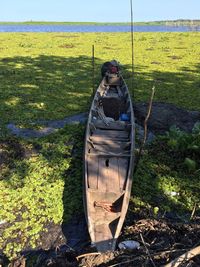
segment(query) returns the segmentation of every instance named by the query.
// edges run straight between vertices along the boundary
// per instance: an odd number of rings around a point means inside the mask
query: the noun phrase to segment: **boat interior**
[[[87,177],[88,199],[91,221],[90,225],[92,228],[89,234],[94,233],[93,240],[100,251],[110,250],[114,242],[105,242],[102,240],[113,240],[120,217],[128,175],[129,166],[131,151],[131,103],[126,85],[120,76],[109,80],[108,77],[104,77],[95,95],[89,120],[89,133],[87,137],[86,155],[87,159]]]

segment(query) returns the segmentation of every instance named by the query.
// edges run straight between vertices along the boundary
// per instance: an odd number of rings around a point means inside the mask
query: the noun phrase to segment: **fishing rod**
[[[134,76],[134,35],[133,20],[133,7],[132,0],[130,0],[131,16],[131,48],[132,52],[131,50],[132,54],[132,69],[131,82],[132,96],[134,100],[134,90],[133,86]]]

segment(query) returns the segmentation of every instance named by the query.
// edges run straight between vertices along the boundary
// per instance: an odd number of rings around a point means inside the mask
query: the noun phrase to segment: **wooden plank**
[[[108,138],[117,138],[115,137],[119,138],[117,137],[124,138],[128,138],[129,136],[129,132],[127,131],[110,130],[104,130],[96,129],[93,135],[94,136],[105,136],[106,138],[110,137]]]
[[[95,243],[101,243],[103,241],[108,241],[112,239],[113,238],[112,233],[109,227],[109,225],[104,223],[105,224],[101,224],[95,225]]]
[[[98,171],[99,167],[98,160],[98,156],[88,156],[88,160],[87,164],[88,168],[88,187],[92,189],[97,189],[98,183]]]
[[[107,183],[107,191],[110,192],[119,192],[119,180],[118,163],[118,159],[115,157],[111,158],[109,158],[107,163],[108,167],[106,167],[107,169],[107,176],[108,174]]]
[[[105,144],[96,144],[94,149],[91,152],[99,151],[110,152],[116,153],[124,151],[123,150],[121,144],[122,143],[117,143],[113,144],[110,145],[108,143],[107,145]]]
[[[118,160],[116,157],[110,158],[102,157],[104,158],[99,158],[99,163],[98,182],[98,190],[100,190],[102,192],[118,192],[120,191],[119,182],[119,175],[118,164]]]
[[[105,136],[90,136],[90,140],[94,143],[99,143],[106,142],[108,141],[109,143],[110,139],[112,141],[128,142],[129,140],[128,138],[118,137],[116,136],[115,138],[111,137],[108,137],[104,135]]]
[[[106,224],[104,223],[108,224],[120,217],[121,213],[119,211],[118,213],[110,212],[111,213],[107,212],[101,213],[101,212],[99,209],[98,212],[92,214],[92,216],[94,219],[94,224],[98,225],[99,224]]]
[[[95,146],[98,145],[104,145],[113,146],[117,145],[126,146],[131,144],[130,141],[123,140],[121,141],[117,140],[113,140],[109,139],[101,138],[101,141],[97,142],[99,143],[93,142],[95,145]],[[88,141],[89,143],[91,142],[90,139],[92,140],[90,137]]]
[[[117,142],[119,143],[105,144],[95,144],[93,148],[92,146],[88,152],[92,154],[94,153],[97,154],[109,154],[107,155],[114,154],[118,155],[121,154],[130,154],[130,145],[128,144],[121,143]]]
[[[120,189],[121,190],[125,190],[125,187],[127,178],[127,174],[129,162],[129,159],[122,158],[118,158],[119,177]]]
[[[106,163],[106,158],[102,157],[100,158],[99,159],[99,165],[98,180],[98,189],[102,192],[106,192],[107,190],[107,174],[108,176],[107,172]]]

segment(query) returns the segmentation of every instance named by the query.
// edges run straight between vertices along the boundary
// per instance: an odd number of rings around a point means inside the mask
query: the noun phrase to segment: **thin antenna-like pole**
[[[134,74],[134,36],[133,32],[134,34],[133,27],[133,9],[132,0],[130,0],[131,12],[131,40],[132,56],[132,74],[131,85],[133,100],[134,98],[134,90],[133,86]]]
[[[95,61],[94,57],[95,59],[95,54],[94,45],[92,45],[92,69],[93,75],[92,73],[93,77],[93,81],[92,81],[93,83],[92,88],[93,86],[92,92],[94,97],[95,91]]]

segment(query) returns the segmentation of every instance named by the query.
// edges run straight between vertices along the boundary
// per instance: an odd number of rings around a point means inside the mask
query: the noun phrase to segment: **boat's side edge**
[[[88,231],[90,235],[90,236],[92,243],[95,239],[93,226],[91,222],[89,213],[88,208],[89,204],[88,185],[88,180],[87,159],[87,153],[88,143],[87,141],[90,134],[90,123],[92,119],[92,110],[94,106],[94,102],[97,95],[97,93],[100,89],[100,86],[103,81],[102,79],[95,93],[90,109],[86,126],[85,135],[84,147],[83,156],[83,162],[84,160],[83,169],[83,204],[85,212],[85,216],[88,227]]]
[[[122,79],[127,89],[129,99],[130,99],[131,118],[131,154],[129,168],[127,176],[127,181],[125,190],[124,199],[122,207],[122,213],[119,220],[118,225],[114,238],[116,241],[120,234],[125,218],[128,208],[131,194],[133,173],[134,167],[135,155],[134,157],[135,143],[135,118],[134,113],[132,100],[126,83],[122,76]],[[116,246],[116,244],[113,244],[113,249],[114,250],[115,249],[114,246]]]

